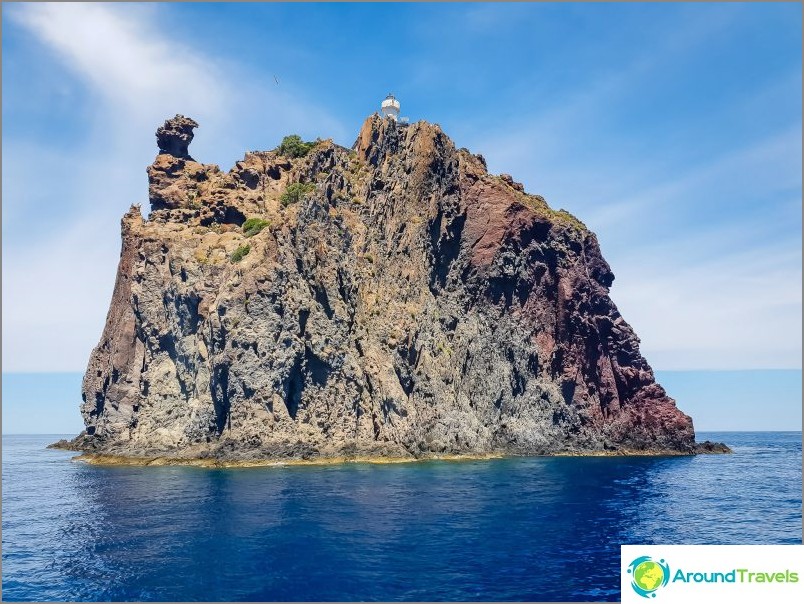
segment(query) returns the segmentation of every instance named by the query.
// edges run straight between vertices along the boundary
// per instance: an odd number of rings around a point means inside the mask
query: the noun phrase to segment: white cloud
[[[12,24],[24,28],[84,86],[84,96],[94,107],[82,139],[65,146],[67,157],[56,157],[49,141],[33,138],[4,139],[4,169],[3,193],[4,233],[12,235],[3,241],[3,371],[82,371],[101,332],[111,295],[120,245],[119,219],[131,203],[141,203],[147,209],[147,182],[144,169],[156,155],[154,132],[163,120],[179,112],[192,117],[201,124],[190,152],[200,161],[227,169],[249,149],[272,147],[287,132],[332,136],[341,142],[347,133],[341,122],[285,84],[281,87],[240,73],[237,66],[207,56],[202,50],[179,42],[174,32],[161,29],[164,7],[156,5],[53,3],[12,5],[4,14]],[[58,215],[58,230],[30,228],[44,212]]]
[[[58,59],[83,80],[103,104],[103,112],[92,126],[97,137],[121,148],[111,150],[122,151],[136,141],[147,139],[149,150],[154,151],[153,132],[162,120],[176,113],[188,114],[201,124],[193,149],[202,161],[218,162],[227,168],[245,152],[237,143],[252,134],[265,135],[264,145],[275,142],[269,138],[290,129],[307,130],[312,128],[341,139],[347,134],[341,123],[286,83],[276,87],[272,77],[268,83],[241,72],[236,64],[210,57],[201,50],[179,42],[176,35],[160,28],[160,6],[65,3],[32,3],[15,6],[9,15],[13,21],[23,25],[54,53]]]
[[[519,116],[515,124],[480,124],[468,146],[485,154],[492,172],[510,172],[531,191],[543,194],[553,207],[564,207],[577,214],[598,236],[602,251],[617,277],[611,295],[642,340],[642,350],[649,362],[657,369],[801,368],[801,241],[788,224],[801,224],[800,198],[790,200],[801,188],[801,126],[798,122],[698,163],[676,159],[660,146],[650,155],[618,150],[618,141],[587,141],[577,135],[587,125],[607,119],[607,108],[615,105],[625,92],[650,85],[650,75],[679,52],[686,52],[708,33],[703,24],[650,55],[641,55],[635,62],[599,79],[554,107],[531,117]],[[766,88],[736,99],[725,111],[748,117],[769,105],[769,88],[777,95],[800,80],[800,74],[786,74]],[[714,27],[725,27],[727,19]]]
[[[627,196],[616,200],[612,199],[585,210],[585,220],[599,228],[608,228],[628,224],[628,219],[637,212],[680,211],[690,207],[693,203],[703,210],[710,202],[707,195],[720,202],[743,201],[747,198],[765,198],[779,191],[787,191],[801,186],[801,123],[790,126],[764,139],[714,158],[706,164],[689,167],[682,173],[668,172],[664,178],[645,187],[636,189]],[[632,172],[640,172],[641,166],[633,166]],[[714,231],[722,227],[718,224],[712,224]]]
[[[603,197],[598,208],[589,208],[580,216],[598,235],[601,247],[616,276],[612,297],[642,339],[642,351],[652,366],[662,369],[744,369],[801,367],[801,241],[786,225],[795,215],[800,225],[800,198],[797,216],[788,200],[800,179],[800,154],[795,158],[800,139],[794,128],[712,160],[709,165],[693,167],[617,201]],[[630,165],[630,169],[639,173],[640,165]]]
[[[795,214],[788,200],[789,191],[800,185],[800,127],[796,126],[712,160],[708,165],[698,166],[639,192],[619,203],[609,203],[585,217],[590,227],[599,232],[601,247],[617,276],[612,294],[622,313],[641,337],[643,353],[653,365],[662,369],[745,369],[801,367],[801,240],[785,226]],[[799,198],[797,221],[801,218]]]
[[[714,257],[700,256],[697,262],[680,261],[674,250],[686,248],[688,242],[680,237],[671,243],[654,247],[649,254],[635,249],[630,261],[615,265],[616,280],[612,290],[612,297],[623,315],[640,337],[642,353],[654,367],[666,370],[691,369],[760,369],[801,367],[801,252],[781,245],[771,245]]]
[[[110,300],[120,248],[119,229],[101,220],[85,219],[62,233],[44,246],[31,245],[27,250],[3,254],[3,371],[37,372],[84,371],[90,352],[100,338]]]
[[[220,66],[196,52],[158,33],[154,25],[157,16],[151,7],[133,4],[120,9],[103,4],[71,3],[34,3],[17,6],[10,14],[11,20],[22,25],[53,52],[60,61],[83,80],[105,105],[109,113],[117,115],[119,121],[135,125],[144,118],[150,121],[164,119],[166,110],[184,111],[198,115],[198,119],[219,114],[227,105],[231,91],[221,87],[216,76]],[[96,125],[108,128],[108,117],[103,116]]]

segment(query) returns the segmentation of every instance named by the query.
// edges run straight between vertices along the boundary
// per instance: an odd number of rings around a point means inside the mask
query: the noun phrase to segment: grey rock
[[[305,157],[289,160],[271,152],[248,153],[228,174],[191,160],[186,152],[195,122],[178,116],[157,131],[161,153],[149,170],[152,211],[145,221],[135,207],[123,217],[121,259],[105,329],[84,376],[82,411],[87,430],[72,447],[107,455],[235,460],[348,456],[417,457],[440,454],[696,453],[692,422],[664,392],[638,348],[638,339],[607,294],[614,277],[592,233],[569,213],[551,210],[542,197],[527,194],[512,178],[489,176],[483,158],[456,148],[439,127],[422,121],[403,128],[376,115],[367,119],[352,150],[322,140]],[[240,226],[248,216],[269,222],[261,232],[248,238]],[[299,203],[282,203],[282,196],[293,182],[307,185]],[[232,261],[232,253],[250,248],[241,261]]]

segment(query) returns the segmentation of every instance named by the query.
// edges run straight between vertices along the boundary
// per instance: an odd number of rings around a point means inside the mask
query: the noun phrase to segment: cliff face
[[[321,140],[304,157],[293,159],[271,152],[250,152],[228,173],[193,160],[187,152],[195,122],[179,115],[157,131],[160,154],[148,169],[151,212],[146,222],[135,207],[122,218],[122,256],[103,338],[91,355],[83,385],[85,432],[74,443],[79,448],[112,454],[239,459],[349,455],[419,456],[434,453],[543,453],[603,450],[692,453],[695,446],[692,422],[664,392],[638,348],[639,341],[607,295],[613,276],[594,235],[570,214],[554,210],[509,177],[488,174],[483,158],[456,147],[437,125],[422,122],[404,126],[374,115],[365,121],[352,151]],[[268,225],[243,232],[245,219],[262,218]]]

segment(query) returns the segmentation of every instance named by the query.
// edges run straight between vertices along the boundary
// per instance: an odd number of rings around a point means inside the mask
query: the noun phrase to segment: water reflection
[[[7,452],[4,441],[3,478],[3,589],[13,599],[157,600],[618,600],[619,543],[660,542],[801,542],[800,447],[744,451],[741,455],[688,458],[553,458],[385,465],[356,465],[219,470],[191,468],[100,468],[67,462],[26,442]],[[757,475],[757,462],[776,468]]]
[[[191,468],[78,468],[79,489],[74,493],[85,511],[93,510],[91,526],[80,520],[85,539],[64,568],[72,585],[89,587],[103,578],[102,598],[174,599],[192,593],[194,598],[296,600],[300,587],[313,599],[561,599],[569,586],[575,594],[587,593],[593,585],[607,583],[616,572],[617,535],[624,534],[631,520],[631,502],[644,486],[646,459],[622,463],[610,459],[537,459],[388,466],[346,466],[209,471]],[[64,519],[72,533],[77,519]],[[571,552],[569,561],[555,552]],[[596,591],[595,596],[618,594]],[[82,587],[78,596],[90,597]],[[602,547],[606,563],[600,565]]]

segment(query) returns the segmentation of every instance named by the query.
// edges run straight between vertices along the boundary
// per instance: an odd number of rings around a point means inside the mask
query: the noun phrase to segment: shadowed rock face
[[[145,222],[135,207],[123,217],[121,260],[105,330],[91,357],[83,385],[85,432],[73,443],[74,447],[112,454],[234,459],[352,455],[420,456],[435,453],[694,452],[693,423],[664,392],[638,348],[639,340],[607,295],[614,277],[592,232],[568,213],[554,210],[507,175],[489,175],[482,157],[457,148],[438,126],[423,121],[405,127],[375,115],[365,121],[352,151],[321,140],[305,158],[290,159],[273,152],[250,152],[227,173],[192,160],[186,152],[195,122],[179,115],[157,131],[160,153],[148,170],[152,211]],[[292,182],[309,185],[299,201],[285,205],[279,200]],[[253,216],[270,222],[261,232],[247,238],[240,225]],[[250,250],[239,262],[230,257],[245,244]]]
[[[156,134],[158,148],[160,153],[168,154],[178,158],[191,159],[188,153],[188,148],[194,136],[193,129],[198,127],[198,124],[193,120],[177,114],[174,118],[166,120],[163,126],[158,128]]]

